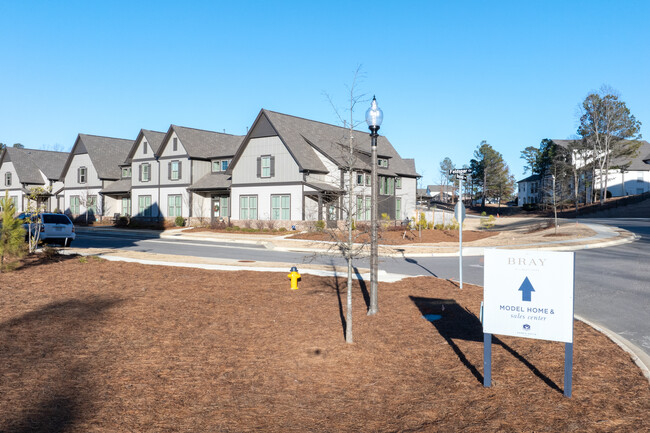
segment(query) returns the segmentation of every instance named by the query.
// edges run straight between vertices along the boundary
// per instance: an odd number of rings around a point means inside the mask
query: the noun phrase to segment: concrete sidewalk
[[[483,256],[485,248],[539,249],[561,251],[575,251],[583,249],[606,247],[630,242],[635,239],[635,235],[628,231],[599,224],[581,224],[569,223],[563,225],[560,231],[565,233],[578,232],[579,236],[570,236],[547,237],[553,229],[542,230],[538,233],[526,233],[525,227],[509,231],[502,231],[496,236],[475,241],[463,243],[463,256]],[[177,239],[262,245],[271,250],[291,252],[318,253],[337,253],[335,242],[294,239],[290,238],[295,234],[276,235],[211,232],[193,232],[186,229],[176,229],[163,232],[160,237]],[[379,245],[379,255],[386,257],[432,257],[458,256],[459,244],[446,242],[435,244],[415,243],[403,245]]]

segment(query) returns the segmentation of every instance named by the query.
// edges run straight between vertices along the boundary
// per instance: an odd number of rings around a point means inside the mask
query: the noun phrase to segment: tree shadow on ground
[[[58,432],[69,431],[79,419],[93,411],[93,385],[87,378],[87,373],[92,367],[87,358],[77,356],[84,350],[93,327],[105,314],[107,310],[121,303],[119,299],[92,297],[85,299],[74,299],[48,304],[40,308],[0,323],[0,376],[4,378],[0,386],[0,406],[7,403],[4,396],[9,395],[14,408],[13,417],[0,421],[0,431],[10,433],[43,432]]]
[[[28,255],[21,259],[19,264],[14,268],[14,271],[19,270],[26,270],[30,268],[53,263],[60,262],[64,262],[69,260],[78,259],[78,255],[68,255],[58,254],[48,255],[41,253],[37,253]]]
[[[479,318],[471,312],[457,303],[454,299],[448,299],[430,298],[410,296],[411,301],[418,307],[423,316],[432,315],[441,316],[436,320],[432,320],[431,323],[450,346],[459,359],[478,381],[483,384],[483,375],[458,346],[454,340],[478,342],[483,342],[483,329]],[[517,351],[493,335],[493,343],[499,345],[528,368],[549,387],[561,393],[563,392],[560,387]]]

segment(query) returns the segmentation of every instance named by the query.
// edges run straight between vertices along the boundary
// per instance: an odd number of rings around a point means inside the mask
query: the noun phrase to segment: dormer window
[[[122,173],[121,177],[124,179],[131,178],[131,172],[132,174],[131,167],[123,167],[122,169]]]
[[[224,172],[228,169],[229,161],[230,160],[215,160],[213,161],[212,162],[212,172]]]
[[[388,159],[380,158],[378,158],[378,166],[381,167],[388,168]]]

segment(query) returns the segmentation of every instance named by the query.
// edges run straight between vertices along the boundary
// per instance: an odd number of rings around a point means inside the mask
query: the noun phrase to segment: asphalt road
[[[576,253],[576,270],[575,313],[626,338],[650,355],[650,219],[612,219],[598,220],[590,219],[589,223],[599,223],[619,226],[635,233],[639,237],[635,242],[606,248],[581,250]],[[344,266],[345,262],[341,258],[322,254],[313,254],[273,251],[261,245],[223,243],[178,239],[160,238],[155,234],[124,232],[91,232],[83,231],[78,233],[73,247],[117,248],[134,251],[252,261],[282,262],[296,264],[309,263]],[[414,276],[427,275],[459,281],[458,257],[421,257],[415,258],[402,257],[398,258],[381,258],[380,269],[387,272]],[[483,257],[463,257],[463,282],[483,285]],[[368,260],[357,260],[355,266],[368,268]]]

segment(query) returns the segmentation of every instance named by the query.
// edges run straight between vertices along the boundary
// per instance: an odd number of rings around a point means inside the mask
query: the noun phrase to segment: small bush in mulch
[[[580,322],[575,322],[573,398],[563,397],[563,344],[499,336],[493,346],[493,387],[482,386],[482,334],[478,314],[483,289],[466,284],[461,292],[455,284],[429,277],[412,278],[394,284],[379,284],[379,315],[367,316],[367,287],[355,281],[352,303],[355,344],[345,344],[345,279],[316,277],[303,273],[299,291],[290,290],[286,272],[226,272],[152,266],[88,259],[84,264],[74,259],[32,265],[0,277],[0,431],[15,432],[274,431],[353,432],[366,431],[523,432],[638,432],[650,430],[650,386],[628,355],[607,338]],[[431,313],[441,317],[432,323],[422,317]]]

